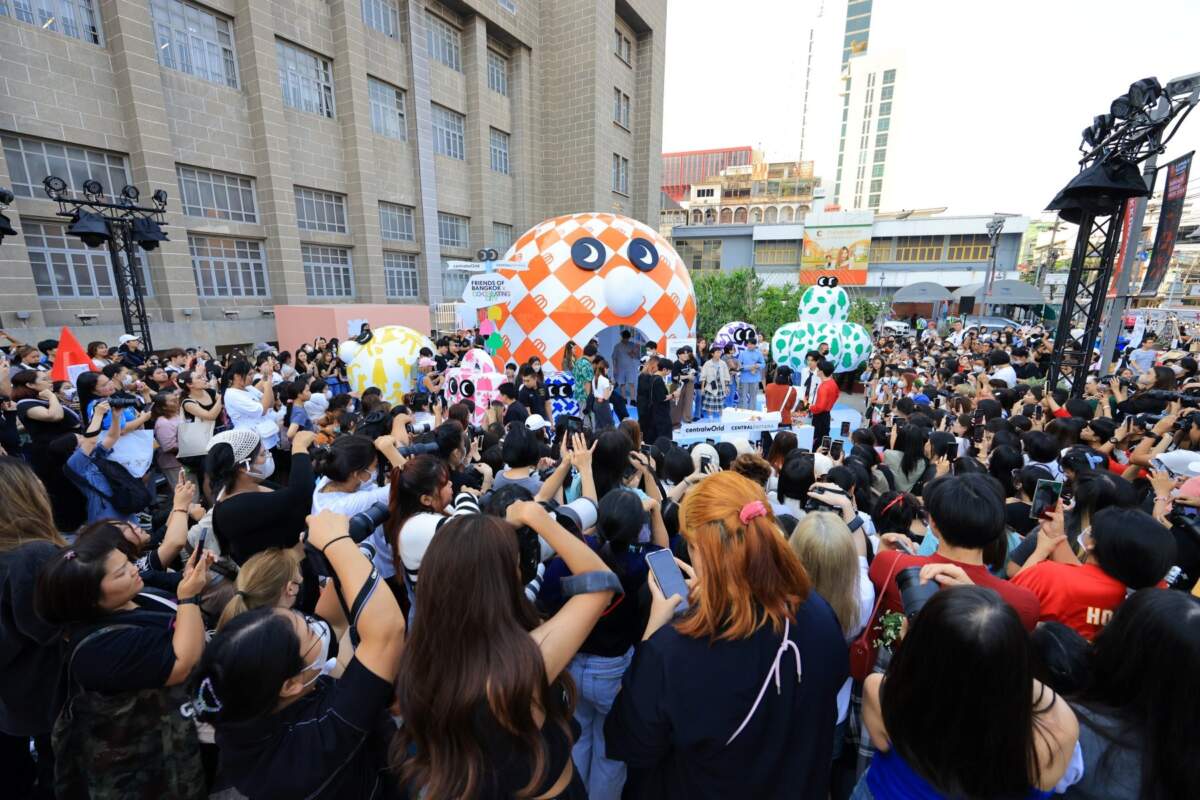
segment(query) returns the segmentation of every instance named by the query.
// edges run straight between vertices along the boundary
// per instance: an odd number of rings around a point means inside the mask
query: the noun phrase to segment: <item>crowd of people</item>
[[[1034,798],[1174,800],[1200,796],[1200,742],[1191,731],[1200,702],[1200,373],[1188,339],[1160,349],[1149,337],[1078,397],[1045,381],[1050,339],[1035,325],[988,334],[956,323],[903,336],[881,332],[862,374],[846,377],[817,349],[794,372],[749,346],[685,348],[667,357],[624,336],[609,355],[593,341],[566,349],[579,415],[553,416],[551,364],[505,364],[508,379],[478,425],[474,407],[445,400],[440,377],[481,341],[470,331],[435,339],[409,396],[349,391],[335,340],[318,339],[286,353],[264,346],[215,356],[203,348],[147,353],[135,336],[87,346],[92,368],[71,381],[50,380],[57,342],[8,342],[0,379],[0,759],[12,797],[631,798]],[[762,438],[678,443],[672,434],[682,423],[732,406],[761,407],[782,419]],[[863,393],[862,425],[830,437],[831,414],[843,393]]]

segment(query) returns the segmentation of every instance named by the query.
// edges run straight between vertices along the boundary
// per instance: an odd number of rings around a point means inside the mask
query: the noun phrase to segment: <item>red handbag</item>
[[[849,652],[850,675],[856,681],[861,682],[872,673],[877,656],[877,652],[872,640],[872,635],[888,585],[894,575],[901,556],[897,553],[882,585],[883,589],[878,595],[867,625],[859,636],[850,644]]]

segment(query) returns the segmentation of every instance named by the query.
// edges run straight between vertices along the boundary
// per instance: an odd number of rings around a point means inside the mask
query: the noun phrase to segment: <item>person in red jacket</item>
[[[827,359],[822,359],[817,366],[817,370],[822,382],[818,386],[816,396],[808,410],[812,417],[814,449],[818,446],[822,438],[829,435],[830,431],[831,418],[830,413],[839,396],[839,389],[833,377],[835,366],[833,362]]]

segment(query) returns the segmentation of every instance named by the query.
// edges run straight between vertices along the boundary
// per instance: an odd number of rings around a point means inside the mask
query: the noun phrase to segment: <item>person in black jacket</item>
[[[513,422],[523,422],[530,414],[527,408],[518,398],[518,391],[513,383],[503,383],[498,388],[498,399],[505,407],[503,422],[505,426]]]
[[[0,764],[5,765],[4,786],[12,797],[53,798],[54,761],[50,741],[50,732],[63,700],[60,681],[62,628],[44,621],[34,612],[33,599],[38,572],[65,544],[54,524],[49,497],[33,470],[18,458],[0,457],[0,485],[5,486],[5,501],[0,504]],[[36,765],[29,752],[32,737],[37,755]]]

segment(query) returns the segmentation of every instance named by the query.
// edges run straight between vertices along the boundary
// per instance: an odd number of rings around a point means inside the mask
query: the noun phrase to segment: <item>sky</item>
[[[909,124],[920,128],[909,140],[904,159],[928,166],[901,188],[905,208],[948,206],[952,213],[1010,212],[1036,215],[1078,170],[1080,132],[1135,80],[1154,75],[1162,82],[1200,71],[1200,49],[1195,46],[1200,17],[1199,0],[1007,0],[995,4],[971,0],[875,0],[869,48],[901,51],[911,80],[904,88]],[[669,0],[665,68],[663,151],[747,145],[763,148],[770,160],[795,160],[800,150],[800,116],[811,30],[815,30],[806,153],[826,187],[832,188],[840,107],[836,89],[847,0]],[[1200,111],[1187,119],[1160,162],[1200,147]]]

